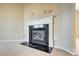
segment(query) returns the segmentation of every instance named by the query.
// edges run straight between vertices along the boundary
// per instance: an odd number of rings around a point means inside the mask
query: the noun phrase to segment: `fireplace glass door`
[[[32,39],[35,40],[44,41],[45,37],[45,31],[43,30],[38,31],[40,30],[32,30]]]

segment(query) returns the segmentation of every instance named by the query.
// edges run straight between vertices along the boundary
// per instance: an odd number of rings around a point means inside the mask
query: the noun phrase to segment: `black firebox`
[[[49,32],[48,34],[49,30],[49,25],[47,24],[43,24],[45,25],[39,25],[33,26],[35,25],[29,26],[29,42],[32,43],[41,45],[46,46],[48,47],[49,39]]]

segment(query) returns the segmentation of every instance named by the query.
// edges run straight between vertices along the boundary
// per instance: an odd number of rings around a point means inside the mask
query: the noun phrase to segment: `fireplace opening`
[[[41,28],[39,24],[38,27],[34,27],[34,25],[30,26],[29,27],[29,42],[32,43],[38,44],[41,45],[48,46],[49,39],[48,41],[49,34],[48,36],[49,33],[48,32],[49,27],[48,29],[48,24],[43,24],[43,26]]]

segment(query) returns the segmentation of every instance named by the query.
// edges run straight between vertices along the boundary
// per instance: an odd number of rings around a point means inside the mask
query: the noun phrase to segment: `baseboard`
[[[0,42],[25,42],[27,40],[0,40]]]

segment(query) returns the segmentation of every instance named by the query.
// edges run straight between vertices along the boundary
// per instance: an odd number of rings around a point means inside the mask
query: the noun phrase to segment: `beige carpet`
[[[19,42],[15,41],[17,42],[0,42],[0,56],[71,56],[73,55],[65,51],[60,49],[54,48],[50,54],[36,49],[25,46],[21,45],[22,44],[19,44],[23,42]]]
[[[63,50],[54,48],[50,54],[36,49],[25,46],[18,44],[17,46],[10,50],[5,50],[7,51],[3,50],[5,51],[0,51],[0,56],[73,56],[71,54]]]

